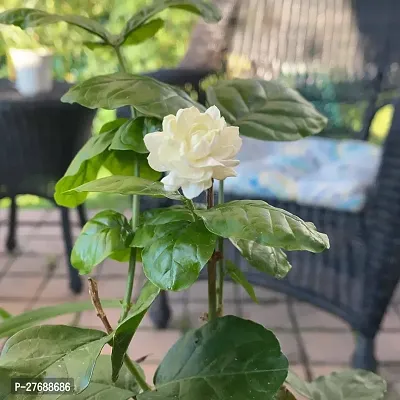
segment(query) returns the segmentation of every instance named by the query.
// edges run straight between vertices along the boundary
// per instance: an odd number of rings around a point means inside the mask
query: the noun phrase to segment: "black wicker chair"
[[[23,98],[15,93],[5,98],[0,96],[0,198],[11,197],[9,224],[9,230],[6,245],[8,251],[12,251],[16,247],[17,211],[16,196],[23,194],[30,194],[39,196],[53,201],[54,185],[64,174],[75,154],[86,141],[90,132],[95,112],[80,106],[61,103],[60,98],[68,89],[67,85],[57,84],[54,91],[50,94],[36,97],[32,99]],[[83,287],[77,270],[70,265],[70,258],[73,242],[68,208],[59,207],[61,215],[67,262],[69,267],[70,287],[74,293],[79,293]],[[80,223],[83,227],[86,221],[85,208],[81,206],[77,209]],[[3,92],[12,90],[9,81],[3,80],[0,87]]]
[[[298,0],[264,0],[263,7],[248,0],[230,1],[234,3],[226,46],[230,55],[229,64],[238,70],[238,63],[247,60],[244,64],[252,67],[244,72],[244,76],[257,76],[267,79],[282,79],[296,88],[310,101],[330,118],[330,123],[323,135],[367,139],[373,117],[381,106],[395,101],[400,85],[399,73],[400,45],[396,34],[400,11],[400,2],[393,0],[376,1],[370,0],[320,0],[311,3]],[[272,205],[283,208],[315,224],[319,229],[329,235],[332,249],[319,255],[303,252],[290,252],[289,257],[293,267],[287,278],[279,281],[253,271],[230,244],[226,245],[227,256],[234,259],[247,273],[249,279],[253,284],[271,288],[311,303],[341,317],[357,332],[357,342],[352,361],[354,367],[375,370],[377,366],[374,351],[375,338],[400,276],[400,105],[397,104],[393,124],[384,146],[383,159],[375,185],[369,193],[366,205],[360,212],[354,213],[301,205],[297,203],[266,199]],[[151,310],[151,315],[157,327],[161,328],[167,325],[169,313],[167,294],[162,292]],[[240,198],[227,194],[226,201]]]

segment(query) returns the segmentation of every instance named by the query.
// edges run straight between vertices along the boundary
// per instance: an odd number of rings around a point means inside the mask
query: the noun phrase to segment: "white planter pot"
[[[24,96],[31,97],[41,93],[51,91],[53,86],[52,65],[52,55],[48,50],[44,49],[29,50],[27,49],[10,49],[10,58],[14,68],[15,74],[15,85],[20,94]]]

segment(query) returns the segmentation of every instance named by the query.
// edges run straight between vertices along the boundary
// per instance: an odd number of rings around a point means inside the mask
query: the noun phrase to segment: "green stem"
[[[131,249],[129,264],[128,275],[126,285],[125,294],[123,302],[123,306],[119,322],[125,319],[128,314],[131,307],[131,303],[133,288],[135,274],[136,264],[136,247]],[[132,229],[134,233],[137,228],[139,220],[140,207],[139,196],[137,195],[133,195],[132,206]],[[137,157],[135,157],[134,162],[134,176],[139,176],[140,174],[139,161]]]
[[[132,305],[131,302],[132,297],[136,266],[136,248],[132,248],[131,250],[129,263],[128,274],[124,298],[120,319],[120,322],[126,318]],[[125,355],[124,360],[125,365],[136,380],[141,388],[145,391],[151,390],[151,388],[142,376],[140,371],[127,355]],[[132,230],[135,232],[138,226],[140,209],[140,199],[138,195],[134,195],[132,201]],[[119,63],[121,71],[126,73],[126,63],[119,47],[114,47]],[[139,158],[135,156],[134,161],[134,176],[139,178],[140,174]],[[135,110],[132,106],[132,118],[135,114]]]
[[[218,315],[221,316],[223,315],[223,310],[224,280],[224,238],[219,237],[217,243],[217,249],[219,253],[220,258],[217,264],[217,287],[218,301],[217,303]],[[220,179],[219,183],[218,198],[218,204],[224,204],[224,181]]]
[[[217,317],[217,285],[216,287],[217,279],[217,274],[215,253],[211,258],[208,263],[208,302],[209,306],[208,313],[208,321],[214,321]],[[214,207],[214,194],[213,185],[207,191],[207,209]]]
[[[114,49],[116,53],[119,63],[120,68],[122,72],[126,72],[127,71],[125,58],[124,57],[119,47],[114,47]]]
[[[125,356],[124,361],[124,362],[126,366],[130,372],[134,377],[139,385],[143,391],[149,391],[152,389],[151,388],[147,383],[139,371],[136,366],[128,356]]]
[[[184,197],[183,202],[188,210],[189,210],[195,219],[197,218],[196,214],[195,213],[195,207],[192,200],[185,198]]]

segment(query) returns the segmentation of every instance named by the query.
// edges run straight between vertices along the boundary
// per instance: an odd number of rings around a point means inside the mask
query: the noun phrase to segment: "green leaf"
[[[112,362],[112,378],[114,381],[118,378],[123,362],[123,360],[133,336],[147,311],[158,295],[161,290],[149,281],[147,281],[143,287],[137,300],[126,319],[121,322],[115,330],[113,339]]]
[[[134,107],[137,111],[145,115],[157,118],[162,120],[167,115],[172,114],[176,114],[179,109],[195,106],[204,112],[204,107],[192,100],[188,94],[182,90],[168,85],[146,76],[128,74],[119,72],[112,74],[95,77],[88,80],[73,87],[62,97],[62,101],[68,103],[78,103],[88,108],[96,108],[115,109],[120,107],[129,105]]]
[[[136,177],[126,176],[112,176],[92,181],[71,190],[78,192],[91,192],[114,193],[125,195],[131,195],[135,194],[140,195],[146,195],[156,197],[164,197],[176,200],[181,200],[182,196],[177,192],[170,192],[165,190],[163,184],[159,182],[155,182]]]
[[[327,119],[318,112],[312,104],[308,102],[297,92],[276,81],[267,81],[256,79],[234,79],[236,80],[222,81],[207,89],[207,100],[210,105],[216,105],[229,124],[238,126],[242,135],[269,141],[292,141],[321,132],[327,124]]]
[[[91,381],[87,388],[79,394],[63,395],[59,398],[62,400],[95,400],[93,399],[104,400],[108,399],[117,400],[126,400],[131,398],[140,393],[140,388],[127,368],[123,366],[120,372],[119,379],[114,383],[111,378],[111,361],[109,355],[100,355],[96,363]],[[29,400],[35,400],[35,398],[30,397]]]
[[[0,325],[0,338],[6,338],[11,336],[21,330],[30,326],[61,315],[69,314],[89,310],[94,310],[91,301],[81,301],[77,302],[59,304],[52,306],[43,307],[25,312],[21,314],[11,317],[4,321]],[[119,300],[112,300],[102,299],[102,304],[103,308],[120,308],[121,305]]]
[[[94,20],[82,16],[50,14],[41,10],[29,8],[18,8],[16,9],[11,9],[0,13],[0,24],[15,25],[23,29],[38,27],[38,26],[51,24],[64,21],[69,24],[77,26],[93,34],[98,36],[108,43],[111,36],[105,28],[101,24]]]
[[[161,225],[166,224],[171,222],[184,221],[194,222],[195,218],[189,210],[185,208],[179,208],[175,206],[165,208],[158,208],[147,210],[142,213],[140,217],[140,225]]]
[[[101,166],[108,155],[106,151],[112,141],[115,132],[111,130],[103,134],[92,136],[80,150],[71,163],[65,174],[57,183],[55,187],[55,193],[54,198],[58,205],[69,207],[75,207],[84,202],[87,196],[86,193],[66,192],[89,181],[95,180]]]
[[[8,319],[12,317],[12,315],[4,309],[2,308],[0,308],[0,317],[3,321],[4,320]]]
[[[152,181],[156,181],[160,179],[161,173],[152,169],[148,164],[147,155],[136,153],[129,151],[112,150],[107,152],[108,156],[103,163],[103,166],[114,175],[129,176],[135,176],[135,159],[138,159],[140,172],[140,177]]]
[[[126,46],[139,44],[151,38],[156,35],[159,30],[163,28],[164,24],[164,20],[158,18],[142,25],[136,29],[126,36],[124,41],[123,41],[122,45]]]
[[[117,131],[111,144],[110,149],[119,150],[131,150],[138,153],[147,154],[148,152],[143,139],[146,134],[153,132],[159,131],[162,129],[160,121],[154,118],[140,117],[126,121]]]
[[[207,210],[196,210],[196,214],[200,216],[204,221],[207,229],[216,234],[225,238],[240,239],[252,241],[264,245],[275,247],[280,247],[286,250],[305,250],[317,253],[329,248],[329,241],[327,236],[317,231],[314,225],[309,222],[305,222],[298,217],[284,210],[272,206],[261,200],[237,200],[222,204]]]
[[[10,377],[49,378],[74,378],[75,389],[78,393],[84,390],[89,384],[96,361],[103,347],[110,341],[111,337],[100,331],[67,326],[47,326],[43,325],[24,329],[13,336],[6,342],[0,357],[0,369],[7,370]]]
[[[381,378],[372,372],[359,370],[345,370],[347,371],[335,372],[327,376],[320,377],[310,383],[304,382],[297,376],[293,372],[289,372],[286,381],[289,386],[298,393],[307,399],[312,400],[382,400],[387,390],[386,382]]]
[[[129,19],[120,37],[120,42],[123,43],[126,38],[130,36],[131,33],[138,30],[148,21],[157,14],[170,7],[178,8],[195,13],[203,17],[206,22],[213,23],[218,22],[222,17],[221,13],[211,0],[159,0],[146,7],[142,8],[139,12]]]
[[[215,236],[206,229],[202,221],[191,222],[179,220],[179,221],[161,225],[146,225],[138,229],[137,233],[138,239],[133,241],[133,246],[138,247],[144,246],[142,253],[143,270],[146,277],[158,287],[163,290],[171,290],[176,291],[183,290],[191,286],[197,279],[201,271],[212,256],[215,246]]]
[[[117,119],[110,121],[104,124],[101,128],[99,132],[99,134],[100,134],[112,131],[115,132],[130,119],[126,118],[117,118]]]
[[[257,298],[253,287],[248,281],[245,275],[234,263],[229,260],[225,260],[225,266],[227,274],[229,274],[233,281],[238,284],[242,286],[246,291],[250,297],[254,302],[258,303],[258,299]]]
[[[240,252],[245,259],[254,267],[258,270],[273,276],[278,279],[281,279],[285,277],[292,267],[288,261],[285,253],[279,248],[262,245],[252,241],[237,239],[230,239],[233,244]]]
[[[273,333],[258,324],[232,316],[226,316],[208,323],[199,329],[189,331],[171,348],[160,365],[155,375],[154,382],[156,387],[155,391],[143,393],[137,396],[137,400],[154,400],[158,399],[169,400],[214,400],[219,399],[242,400],[246,399],[259,400],[271,399],[275,395],[286,378],[288,367],[288,361],[281,351],[279,343]]]
[[[97,265],[116,252],[118,258],[120,253],[127,250],[133,238],[133,232],[129,223],[125,216],[118,212],[111,210],[103,210],[90,219],[85,225],[76,241],[71,254],[71,262],[74,267],[79,270],[81,274],[89,274],[93,269]]]

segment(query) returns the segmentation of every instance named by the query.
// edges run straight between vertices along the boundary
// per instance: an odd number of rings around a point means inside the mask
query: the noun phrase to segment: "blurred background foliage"
[[[97,38],[84,30],[62,23],[55,24],[24,31],[16,27],[0,25],[0,78],[5,78],[9,76],[7,61],[7,49],[12,48],[31,48],[48,47],[54,53],[54,76],[56,80],[65,80],[71,82],[79,82],[94,76],[118,71],[118,60],[110,49],[97,49],[93,51],[84,46],[82,42],[97,40]],[[154,37],[136,46],[128,46],[123,49],[124,55],[128,64],[128,71],[138,73],[176,66],[183,57],[187,49],[191,32],[197,19],[193,14],[178,9],[165,11],[158,16],[165,20],[165,25]],[[119,33],[129,18],[144,6],[158,0],[0,0],[0,12],[8,9],[25,7],[41,9],[50,13],[83,15],[97,20],[102,23],[113,33]],[[18,202],[20,206],[34,207],[45,207],[51,204],[34,196],[18,196]],[[101,125],[115,117],[115,111],[99,110],[94,123],[93,131],[97,133]],[[111,208],[123,208],[128,204],[126,197],[120,196],[116,199],[108,195],[107,202]],[[97,196],[93,194],[89,200],[89,207],[97,208],[99,201],[103,208],[104,196]],[[2,199],[0,203],[0,207],[8,207],[9,199]],[[108,175],[107,171],[102,169],[100,176]]]
[[[44,46],[50,48],[54,53],[54,71],[56,79],[74,82],[83,80],[96,75],[115,72],[117,68],[117,61],[111,50],[103,49],[89,50],[81,42],[93,40],[94,36],[78,28],[68,26],[64,22],[23,32],[19,27],[1,26],[0,49],[0,76],[7,76],[6,52],[9,47],[22,48],[32,48]],[[159,16],[165,20],[165,27],[159,31],[155,37],[137,46],[131,46],[124,49],[130,72],[143,72],[177,65],[185,53],[191,31],[196,19],[192,14],[179,10],[167,10]],[[153,2],[152,0],[1,0],[0,5],[0,11],[12,8],[23,7],[36,8],[52,13],[82,15],[96,19],[102,23],[113,33],[118,33],[130,17],[144,6]]]

